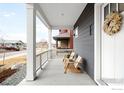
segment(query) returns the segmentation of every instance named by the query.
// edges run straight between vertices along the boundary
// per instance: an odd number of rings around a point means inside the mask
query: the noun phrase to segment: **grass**
[[[15,57],[8,59],[7,58],[4,62],[4,66],[7,66],[19,63],[26,63],[26,56],[17,56],[19,57]],[[3,61],[0,61],[0,65],[3,65]]]

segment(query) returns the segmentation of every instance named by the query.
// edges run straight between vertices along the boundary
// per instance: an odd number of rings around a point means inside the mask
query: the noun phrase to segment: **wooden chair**
[[[76,68],[74,69],[80,68],[79,65],[81,62],[82,64],[82,58],[83,57],[79,56],[74,60],[66,60],[66,63],[64,68],[65,68],[64,74],[65,73],[66,74],[68,69],[70,65],[72,65]]]
[[[64,64],[67,60],[73,60],[74,56],[75,56],[75,52],[71,52],[71,54],[69,55],[65,55],[63,60]]]

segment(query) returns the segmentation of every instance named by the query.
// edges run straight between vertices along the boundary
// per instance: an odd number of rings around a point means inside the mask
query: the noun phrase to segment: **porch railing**
[[[41,69],[42,71],[42,68],[48,61],[50,59],[58,58],[59,56],[61,57],[66,53],[70,53],[68,52],[72,51],[72,49],[50,49],[52,50],[48,50],[37,54],[36,57],[36,72]],[[62,56],[60,56],[60,55],[61,55]]]
[[[48,50],[37,54],[36,57],[36,73],[40,68],[42,71],[42,66],[48,61],[49,53],[48,55],[49,51],[50,51],[52,50]]]

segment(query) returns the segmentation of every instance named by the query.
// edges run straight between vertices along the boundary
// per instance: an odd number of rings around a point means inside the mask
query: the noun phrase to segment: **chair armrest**
[[[69,61],[66,63],[70,63],[74,64],[74,62],[72,60],[71,62]]]
[[[83,63],[81,62],[73,62],[76,63]]]
[[[69,60],[69,61],[74,62],[76,60],[70,59]]]

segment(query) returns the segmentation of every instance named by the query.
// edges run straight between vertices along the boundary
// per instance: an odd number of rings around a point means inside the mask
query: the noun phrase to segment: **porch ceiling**
[[[41,6],[39,7],[41,7],[43,12],[47,19],[49,24],[51,25],[52,29],[68,28],[73,28],[73,26],[76,22],[79,17],[84,9],[86,5],[86,3],[75,3],[77,4],[71,3],[51,3],[53,4],[47,3],[43,3],[39,5]]]

